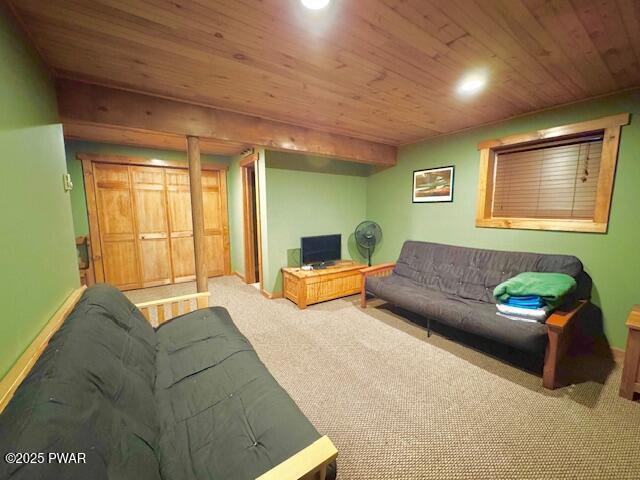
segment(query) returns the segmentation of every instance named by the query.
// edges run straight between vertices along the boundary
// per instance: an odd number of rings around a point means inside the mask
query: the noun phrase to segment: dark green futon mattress
[[[224,308],[216,307],[196,311],[176,318],[154,330],[135,307],[122,293],[107,285],[98,285],[88,289],[48,346],[0,418],[0,453],[17,452],[43,453],[46,461],[19,464],[0,461],[0,479],[31,479],[234,480],[253,479],[317,440],[320,435],[262,363],[250,343],[239,331]],[[69,463],[49,460],[51,453],[83,453],[85,462]],[[335,478],[335,465],[331,465],[328,477]]]

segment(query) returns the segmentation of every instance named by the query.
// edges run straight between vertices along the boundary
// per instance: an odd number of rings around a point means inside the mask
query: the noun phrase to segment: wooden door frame
[[[231,251],[229,229],[228,199],[227,197],[228,193],[227,188],[227,168],[220,169],[219,179],[220,183],[219,185],[221,202],[222,217],[221,220],[222,224],[223,244],[224,257],[223,264],[224,275],[231,275]]]
[[[245,283],[250,284],[256,283],[255,272],[256,268],[255,261],[256,254],[253,240],[255,235],[257,245],[258,269],[260,288],[261,290],[263,284],[262,251],[260,213],[258,177],[258,154],[253,154],[243,158],[240,162],[240,166],[242,178],[243,220],[244,254],[244,279]],[[252,205],[250,196],[252,192],[255,196],[256,210],[256,231],[254,231],[254,224],[252,220],[253,213],[251,207]],[[252,190],[249,185],[250,179],[248,172],[249,167],[253,167],[255,181]]]
[[[89,236],[92,247],[92,255],[89,260],[93,269],[96,283],[100,283],[105,281],[104,272],[104,268],[102,260],[102,247],[100,239],[100,230],[98,218],[96,192],[94,180],[93,161],[87,158],[82,158],[79,154],[78,157],[82,164],[84,186],[85,188],[85,196],[88,215],[89,231]]]
[[[89,236],[92,247],[92,254],[90,260],[90,266],[93,270],[96,282],[100,283],[105,281],[100,234],[95,184],[94,179],[93,162],[99,163],[173,168],[188,170],[188,162],[171,161],[132,156],[85,153],[77,153],[76,158],[81,161],[89,227]],[[226,183],[226,165],[214,163],[202,164],[202,170],[220,171],[220,191],[223,208],[223,224],[224,266],[225,274],[230,274],[230,246],[228,223],[228,213]]]

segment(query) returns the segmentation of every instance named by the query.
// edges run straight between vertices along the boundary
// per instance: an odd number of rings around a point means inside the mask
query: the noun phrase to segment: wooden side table
[[[628,317],[626,324],[629,330],[626,347],[620,392],[620,396],[633,401],[634,394],[640,393],[640,305],[635,305],[632,309]]]
[[[282,269],[283,279],[283,289],[284,297],[296,303],[301,310],[309,305],[360,293],[362,282],[362,277],[360,270],[366,266],[357,262],[344,260],[324,269],[310,270],[305,270],[295,267],[286,267]]]

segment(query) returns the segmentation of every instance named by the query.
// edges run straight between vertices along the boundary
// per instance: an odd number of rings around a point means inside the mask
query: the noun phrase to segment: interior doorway
[[[245,282],[249,284],[259,284],[260,291],[262,288],[262,272],[260,228],[259,197],[257,167],[258,169],[258,155],[253,154],[244,158],[240,163],[242,174],[243,191],[244,243],[244,248],[245,256],[244,260],[245,272]]]

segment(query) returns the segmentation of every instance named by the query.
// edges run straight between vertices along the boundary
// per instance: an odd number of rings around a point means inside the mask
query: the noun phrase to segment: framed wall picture
[[[413,203],[453,202],[454,174],[454,166],[448,166],[436,168],[413,171],[413,188],[412,195]]]

